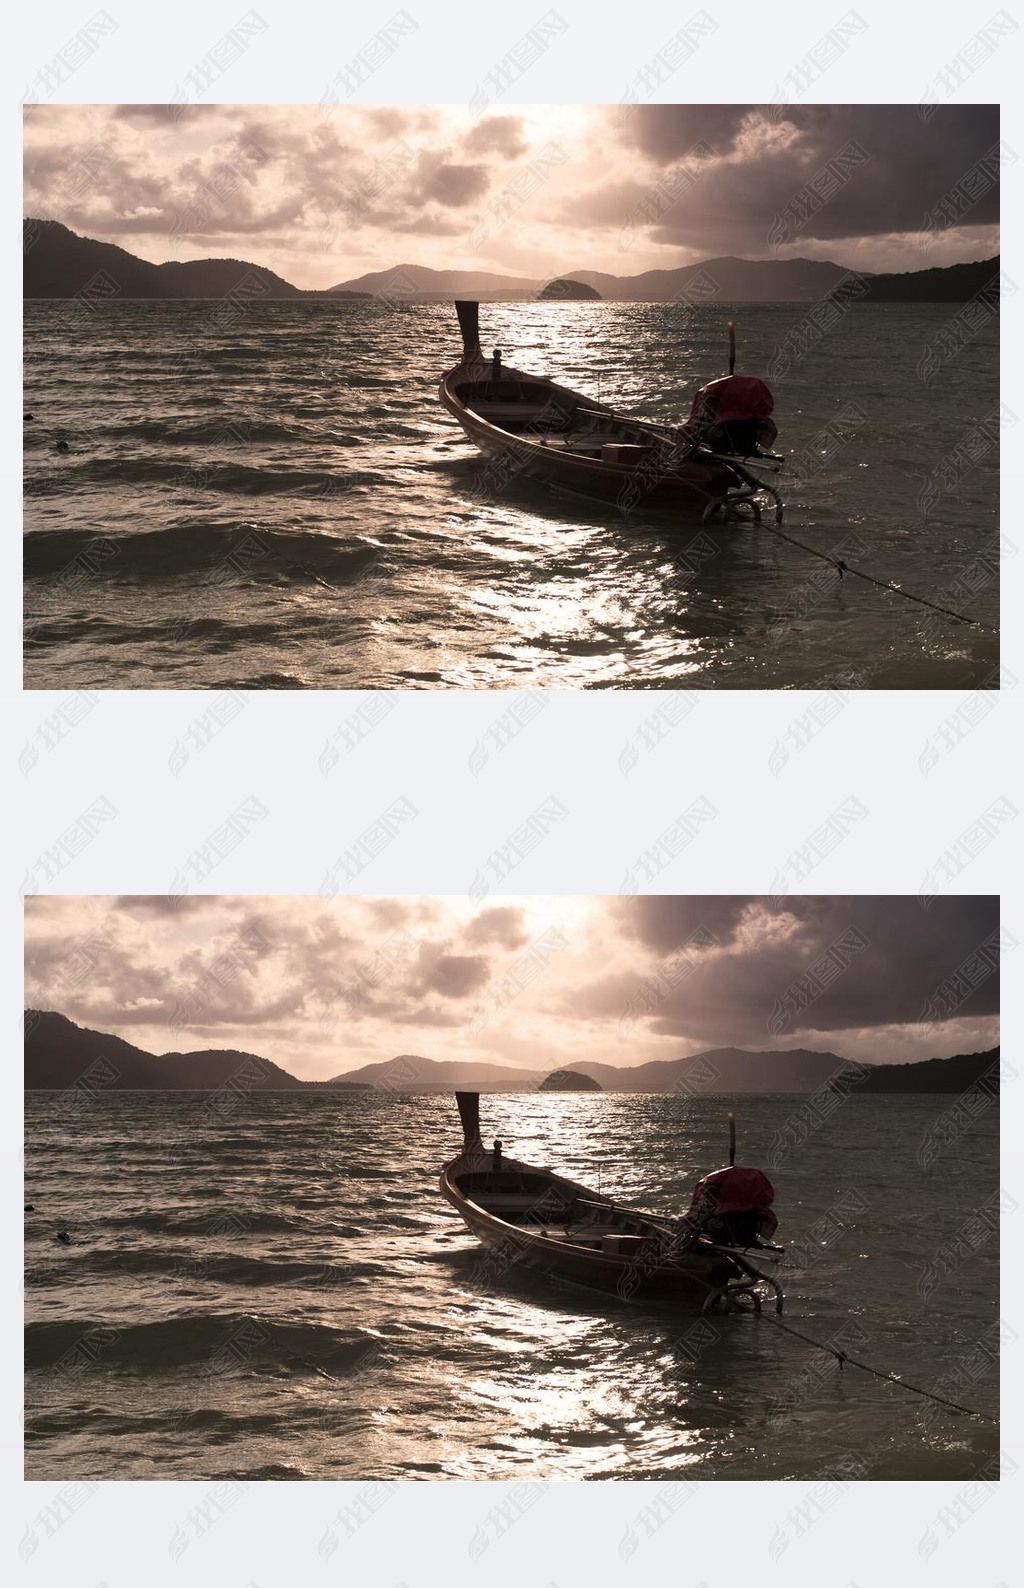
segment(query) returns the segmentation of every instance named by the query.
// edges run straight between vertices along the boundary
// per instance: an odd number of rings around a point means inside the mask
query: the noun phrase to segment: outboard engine
[[[777,428],[770,417],[774,407],[774,398],[768,386],[757,377],[731,375],[715,380],[700,388],[694,396],[690,417],[684,429],[688,436],[716,451],[740,457],[756,456],[760,448],[769,452],[777,437]]]
[[[740,1247],[750,1247],[769,1242],[778,1227],[778,1221],[772,1209],[775,1194],[771,1181],[757,1168],[731,1166],[713,1172],[701,1179],[695,1188],[686,1221],[693,1232],[721,1244]]]

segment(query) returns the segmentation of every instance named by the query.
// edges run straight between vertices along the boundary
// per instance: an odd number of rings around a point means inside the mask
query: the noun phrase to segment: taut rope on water
[[[774,524],[762,521],[759,527],[768,530],[794,546],[828,563],[838,571],[841,580],[846,572],[863,579],[883,589],[936,611],[958,622],[981,629],[993,634],[998,632],[994,627],[906,590],[895,582],[882,580],[850,565],[842,559],[821,551],[787,534]]]
[[[999,1419],[965,1406],[933,1392],[912,1384],[897,1375],[875,1368],[850,1356],[847,1352],[814,1339],[781,1320],[777,1315],[756,1311],[754,1315],[772,1323],[795,1337],[836,1358],[841,1370],[847,1363],[879,1378],[961,1413],[982,1419],[996,1425]]]

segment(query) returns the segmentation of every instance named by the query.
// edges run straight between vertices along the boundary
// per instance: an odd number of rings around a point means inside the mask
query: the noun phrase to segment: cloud
[[[523,910],[512,907],[492,907],[483,910],[475,916],[463,934],[466,941],[483,945],[496,944],[508,949],[514,949],[523,946],[528,940],[528,934],[525,928]]]
[[[622,904],[621,912],[628,929],[644,943],[662,953],[666,953],[677,948],[696,932],[703,931],[730,943],[751,901],[748,897],[727,895],[709,896],[656,895],[635,898]]]
[[[489,978],[489,962],[485,956],[464,956],[449,954],[433,945],[426,945],[419,956],[419,990],[426,992],[434,991],[449,999],[463,999],[480,990]]]
[[[114,119],[142,125],[172,126],[186,118],[199,114],[204,107],[190,105],[148,104],[119,104],[111,107],[111,114]]]
[[[480,120],[465,137],[462,145],[466,152],[477,154],[498,153],[506,159],[515,159],[526,152],[528,145],[522,118],[515,116],[487,116]]]
[[[745,121],[755,107],[738,105],[674,105],[640,105],[630,108],[630,114],[624,118],[619,114],[613,124],[622,129],[626,141],[632,143],[658,165],[669,165],[689,154],[699,145],[709,147],[714,154],[727,154],[733,150]]]
[[[912,105],[825,105],[786,108],[777,120],[769,111],[736,107],[641,106],[625,124],[624,137],[653,160],[660,175],[680,162],[694,173],[694,186],[687,188],[662,223],[652,218],[652,235],[661,245],[764,254],[778,216],[791,216],[792,243],[920,233],[929,214],[941,206],[944,217],[957,215],[949,196],[999,139],[999,114],[997,106],[936,106],[926,121]],[[998,183],[971,181],[973,201],[965,218],[978,227],[996,223],[999,217]],[[719,159],[703,160],[691,157],[706,112],[709,142]],[[862,152],[857,168],[847,167],[839,157],[853,143]],[[801,197],[814,182],[814,202]]]
[[[984,105],[935,105],[925,120],[914,106],[672,106],[515,106],[472,123],[463,106],[338,106],[326,120],[316,106],[211,104],[185,107],[40,105],[25,125],[24,191],[27,214],[59,220],[81,234],[120,244],[155,261],[225,256],[252,260],[305,287],[324,287],[407,260],[410,236],[417,238],[414,262],[439,268],[474,267],[539,278],[584,267],[627,275],[730,253],[764,258],[778,239],[778,216],[791,216],[779,253],[838,258],[861,269],[909,269],[992,253],[997,248],[998,186],[969,174],[998,138],[998,110]],[[819,204],[792,201],[852,138],[867,158]],[[478,227],[490,194],[515,194],[515,225]],[[547,162],[543,181],[517,182],[529,154],[551,145],[566,158]],[[931,233],[927,259],[916,245],[927,214],[937,209],[952,222]],[[961,215],[947,197],[959,186],[972,200]]]
[[[160,896],[30,898],[26,903],[26,1002],[57,1009],[82,1025],[124,1036],[155,1054],[214,1045],[258,1052],[300,1075],[318,1079],[409,1049],[437,1058],[480,1056],[546,1069],[587,1058],[627,1065],[716,1047],[820,1047],[871,1062],[918,1058],[990,1046],[997,1039],[998,973],[991,951],[976,953],[998,931],[998,900],[986,897],[936,898],[926,912],[915,897],[796,896],[773,903],[758,896],[652,896],[633,899],[530,896],[496,900],[481,910],[457,897],[342,897],[335,899],[203,895],[178,901]]]
[[[173,917],[178,918],[191,913],[200,912],[213,906],[214,900],[208,896],[198,895],[173,896],[169,895],[131,895],[116,897],[113,902],[118,907],[132,914]]]
[[[442,154],[425,153],[419,158],[415,191],[421,203],[432,199],[445,207],[462,208],[479,198],[488,190],[489,178],[486,167],[479,164],[457,164],[450,161]]]
[[[663,960],[679,953],[693,933],[706,926],[720,938],[720,947],[691,955],[678,986],[669,989],[650,1014],[655,1029],[666,1035],[693,1035],[740,1044],[766,1041],[779,1005],[789,1010],[785,1028],[791,1035],[813,1027],[817,1032],[875,1028],[922,1021],[938,990],[951,982],[958,969],[999,927],[998,899],[991,897],[935,899],[926,914],[916,896],[853,896],[787,897],[777,908],[757,897],[728,899],[638,898],[624,908],[630,930]],[[958,1016],[991,1016],[999,1011],[998,971],[984,974],[973,989],[967,985],[955,1009]],[[863,943],[845,964],[842,942]],[[634,987],[644,979],[639,965]]]

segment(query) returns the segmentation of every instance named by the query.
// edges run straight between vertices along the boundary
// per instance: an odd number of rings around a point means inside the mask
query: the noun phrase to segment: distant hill
[[[676,268],[650,270],[635,276],[615,277],[585,270],[571,272],[573,278],[593,286],[607,298],[644,302],[670,301],[689,292],[698,303],[705,296],[712,296],[720,301],[814,301],[828,294],[848,272],[846,267],[833,262],[802,259],[749,260],[728,256]]]
[[[874,275],[866,278],[867,290],[859,300],[866,302],[890,301],[895,302],[964,302],[974,297],[998,277],[1000,266],[1000,256],[989,259],[907,273]]]
[[[540,1084],[539,1091],[603,1091],[600,1083],[582,1072],[568,1069],[560,1069],[551,1073]]]
[[[167,297],[200,298],[222,297],[238,287],[239,282],[254,276],[265,290],[261,296],[292,299],[304,296],[303,292],[267,269],[232,258],[222,259],[212,258],[195,261],[171,262],[153,267],[157,273],[161,295]]]
[[[600,300],[603,296],[594,286],[578,281],[564,278],[549,282],[539,293],[540,300],[570,301],[575,300]]]
[[[303,1091],[309,1083],[301,1081],[271,1061],[240,1051],[214,1049],[154,1056],[114,1036],[82,1028],[55,1011],[25,1011],[25,1086],[30,1089],[65,1089],[72,1086],[102,1061],[104,1067],[94,1072],[96,1086],[102,1090],[157,1089],[218,1089],[245,1068],[246,1084],[269,1090]],[[362,1090],[346,1079],[338,1089]]]
[[[81,1028],[57,1013],[25,1010],[25,1086],[42,1088],[63,1088],[69,1086],[96,1062],[102,1060],[127,1078],[125,1084],[135,1087],[155,1087],[165,1085],[155,1057],[117,1037]]]
[[[105,290],[91,289],[97,298],[112,297],[131,299],[222,298],[236,289],[248,296],[275,299],[296,299],[319,295],[302,291],[266,268],[236,259],[208,259],[157,265],[140,259],[118,246],[82,237],[58,222],[27,219],[23,222],[24,272],[24,296],[28,298],[70,298],[83,291],[102,273],[109,283]],[[364,294],[347,293],[340,296],[360,297]]]
[[[811,1050],[751,1050],[721,1048],[670,1060],[655,1060],[632,1068],[590,1061],[573,1062],[552,1074],[589,1078],[606,1092],[661,1093],[692,1090],[704,1093],[808,1093],[820,1089],[850,1062],[834,1053]],[[541,1079],[536,1071],[472,1061],[436,1061],[417,1055],[402,1055],[392,1060],[374,1063],[346,1073],[344,1079],[366,1081],[399,1091],[434,1092],[463,1087],[489,1092],[562,1089]],[[903,1066],[861,1065],[867,1076],[857,1082],[856,1091],[963,1091],[974,1079],[973,1063],[982,1069],[998,1058],[998,1050],[965,1059],[937,1059]],[[901,1077],[888,1085],[888,1076]]]
[[[720,302],[816,302],[828,296],[851,271],[837,262],[805,259],[751,260],[727,256],[673,268],[649,270],[631,277],[577,268],[542,287],[540,297],[554,296],[552,289],[561,281],[588,288],[610,301],[659,302],[716,300]],[[479,271],[438,271],[412,265],[401,265],[340,284],[345,287],[415,298],[447,299],[464,294],[481,298],[536,296],[543,283],[526,278],[501,276]],[[998,258],[977,263],[930,269],[901,275],[860,273],[869,286],[855,301],[962,301],[973,296],[998,269]]]
[[[874,1093],[964,1092],[976,1086],[984,1079],[986,1091],[998,1092],[998,1068],[1000,1052],[999,1047],[981,1052],[924,1061],[917,1063],[874,1067],[858,1090]]]
[[[828,1080],[846,1062],[834,1053],[805,1050],[745,1050],[725,1048],[671,1060],[654,1060],[630,1069],[586,1061],[571,1064],[569,1068],[590,1076],[608,1090],[636,1092],[663,1092],[675,1090],[682,1085],[693,1084],[702,1091],[765,1093],[814,1091]]]
[[[823,297],[848,273],[845,267],[829,262],[805,260],[747,260],[721,257],[694,265],[647,271],[633,277],[576,269],[556,280],[587,288],[609,300],[648,302],[670,301],[693,287],[697,302],[712,282],[714,296],[723,301],[811,301]],[[400,265],[388,270],[374,272],[340,284],[344,288],[447,299],[464,293],[483,298],[490,296],[547,296],[555,283],[472,270],[440,271],[413,265]]]
[[[118,246],[82,237],[56,221],[24,221],[24,288],[26,297],[67,298],[81,292],[101,272],[113,283],[109,292],[97,295],[137,298],[223,297],[247,278],[255,278],[264,290],[258,295],[276,298],[299,298],[303,292],[267,269],[235,259],[214,259],[158,265],[139,259]]]
[[[531,296],[543,285],[541,280],[474,270],[439,270],[419,265],[402,264],[385,269],[371,272],[328,289],[332,293],[356,290],[375,295],[450,298],[466,293],[480,297],[507,295]]]
[[[656,302],[716,300],[722,302],[812,302],[826,297],[850,271],[835,262],[804,259],[749,260],[728,256],[674,268],[649,270],[631,277],[578,269],[550,281],[471,269],[438,270],[413,264],[401,264],[343,282],[322,293],[302,290],[264,267],[239,260],[210,259],[154,265],[117,246],[83,237],[56,221],[27,218],[23,224],[25,298],[69,298],[82,291],[102,272],[112,284],[106,295],[123,298],[221,298],[245,280],[252,296],[254,279],[261,284],[260,296],[270,299],[335,298],[443,301],[466,295],[483,299],[562,298],[601,297],[615,301]],[[857,301],[967,301],[999,271],[999,257],[989,260],[906,273],[865,275],[868,289]]]
[[[537,1072],[527,1069],[473,1061],[431,1060],[418,1055],[402,1054],[390,1060],[373,1062],[334,1078],[338,1080],[360,1081],[396,1091],[417,1092],[447,1091],[457,1087],[488,1091],[521,1090],[538,1084]]]
[[[255,1084],[268,1090],[364,1090],[371,1086],[393,1092],[444,1092],[466,1087],[491,1092],[594,1089],[630,1093],[660,1093],[691,1090],[707,1093],[807,1093],[821,1087],[847,1063],[834,1053],[805,1050],[768,1050],[716,1049],[676,1059],[653,1061],[631,1068],[586,1061],[569,1064],[542,1079],[538,1071],[469,1060],[433,1060],[411,1053],[372,1063],[321,1082],[302,1081],[267,1059],[234,1050],[211,1049],[155,1056],[115,1036],[89,1030],[52,1011],[25,1010],[25,1086],[31,1089],[64,1089],[76,1083],[101,1059],[108,1066],[102,1085],[111,1089],[200,1089],[221,1087],[243,1067],[261,1077]],[[998,1063],[999,1048],[987,1052],[895,1066],[869,1066],[855,1089],[870,1092],[962,1092],[972,1087]]]
[[[23,277],[25,297],[67,298],[81,291],[102,272],[119,289],[116,295],[128,298],[148,298],[159,296],[157,267],[116,246],[79,236],[57,222],[26,219],[23,224]]]

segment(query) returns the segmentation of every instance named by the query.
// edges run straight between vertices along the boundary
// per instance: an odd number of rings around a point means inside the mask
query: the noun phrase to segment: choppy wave
[[[24,435],[27,451],[54,449],[62,440],[68,444],[68,455],[73,465],[85,452],[87,446],[99,451],[112,442],[129,441],[136,447],[144,444],[177,445],[210,445],[223,450],[234,437],[236,445],[281,442],[311,446],[354,447],[360,445],[360,437],[336,428],[244,418],[235,423],[228,416],[217,421],[180,419],[170,416],[163,420],[118,419],[91,426],[87,432],[70,428],[39,426],[34,416]],[[194,456],[183,460],[183,468],[195,467]],[[146,460],[141,460],[140,477],[145,477]]]
[[[233,1312],[184,1314],[141,1324],[113,1325],[101,1318],[83,1318],[65,1322],[30,1324],[26,1330],[26,1368],[70,1368],[68,1356],[138,1373],[153,1367],[176,1368],[215,1360],[210,1372],[256,1370],[262,1366],[322,1368],[341,1374],[382,1358],[380,1343],[370,1338],[353,1338],[345,1332],[311,1322],[285,1321],[258,1313]]]
[[[25,572],[36,578],[59,576],[86,587],[93,574],[109,582],[141,574],[183,578],[197,573],[216,574],[219,585],[262,580],[285,580],[352,583],[382,565],[378,547],[317,532],[275,531],[255,522],[228,525],[191,521],[169,528],[101,536],[86,530],[38,530],[25,538]],[[221,618],[196,618],[196,637],[216,633]]]
[[[367,470],[343,473],[242,465],[231,461],[196,462],[183,453],[176,458],[159,459],[145,457],[70,459],[59,475],[60,494],[75,495],[112,486],[171,487],[177,496],[219,497],[223,496],[256,497],[280,495],[304,500],[315,496],[334,502],[347,495],[378,490],[386,483],[383,475]],[[56,475],[40,469],[26,489],[29,497],[44,498],[54,493],[58,483]]]
[[[26,680],[32,687],[223,687],[225,651],[238,651],[235,678],[248,674],[247,595],[255,580],[265,592],[258,674],[267,687],[615,687],[965,687],[989,681],[999,654],[991,634],[945,623],[856,579],[821,587],[821,565],[764,531],[707,531],[677,514],[631,513],[490,472],[436,401],[437,377],[454,361],[458,340],[451,307],[258,303],[229,332],[212,324],[208,304],[186,302],[100,305],[71,343],[50,305],[26,304]],[[959,606],[993,626],[999,622],[995,565],[997,455],[960,445],[998,400],[997,326],[984,326],[931,383],[918,378],[918,364],[950,318],[945,305],[860,305],[789,366],[776,391],[781,448],[792,457],[788,520],[798,537],[827,552],[856,538],[867,571]],[[721,368],[728,305],[487,305],[487,330],[508,353],[648,418],[673,420],[687,410],[695,386]],[[302,627],[309,578],[349,590],[365,570],[367,539],[390,549],[327,647]],[[741,306],[741,358],[748,370],[763,370],[807,312],[797,304]],[[256,514],[272,555],[244,578],[218,583],[209,574]],[[118,556],[68,571],[85,534],[113,542]],[[185,617],[226,623],[208,648],[201,628],[185,646],[179,628]],[[955,480],[947,463],[958,447],[973,466]],[[855,423],[835,435],[838,392]]]
[[[108,1093],[71,1121],[55,1119],[47,1093],[27,1097],[26,1429],[30,1478],[209,1477],[213,1471],[286,1478],[476,1477],[819,1478],[855,1458],[868,1478],[973,1477],[998,1446],[994,1426],[933,1408],[868,1375],[813,1373],[808,1347],[750,1317],[720,1318],[710,1333],[691,1315],[590,1294],[484,1253],[436,1192],[436,1170],[458,1135],[450,1099],[360,1096],[358,1108],[328,1097],[254,1095],[220,1137],[204,1130],[202,1152],[181,1153],[183,1134],[206,1119],[203,1095]],[[851,1353],[941,1392],[969,1356],[972,1380],[949,1393],[997,1416],[998,1248],[981,1242],[935,1295],[921,1284],[925,1267],[997,1188],[998,1120],[982,1115],[925,1171],[913,1151],[945,1107],[938,1098],[851,1098],[772,1171],[786,1261],[787,1318],[816,1339],[852,1329]],[[667,1211],[687,1205],[696,1170],[720,1161],[728,1098],[542,1095],[488,1098],[492,1121],[520,1152],[631,1201]],[[738,1099],[744,1150],[757,1163],[784,1135],[799,1098]]]

